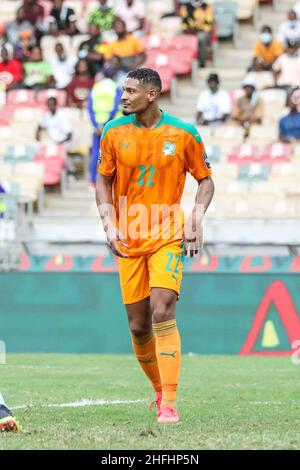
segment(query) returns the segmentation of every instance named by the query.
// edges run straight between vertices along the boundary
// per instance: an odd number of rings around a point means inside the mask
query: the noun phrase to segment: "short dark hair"
[[[138,68],[131,71],[127,74],[127,78],[132,78],[137,80],[144,85],[153,85],[157,88],[160,93],[162,89],[162,86],[161,79],[157,71],[154,70],[149,68]]]
[[[219,76],[215,73],[211,73],[208,77],[207,80],[208,84],[210,82],[216,82],[218,85],[220,82]]]

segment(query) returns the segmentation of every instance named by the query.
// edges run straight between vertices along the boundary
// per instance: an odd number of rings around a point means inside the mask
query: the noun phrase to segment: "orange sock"
[[[181,351],[181,344],[180,337],[175,320],[171,320],[166,322],[158,323],[153,323],[153,330],[156,336],[156,354],[162,385],[163,399],[162,404],[174,404],[176,397],[177,388],[179,379]]]
[[[133,349],[138,360],[142,368],[147,376],[151,382],[154,390],[158,392],[162,390],[161,381],[157,362],[156,353],[156,343],[155,338],[152,331],[146,335],[141,337],[137,337],[131,334],[132,340]]]

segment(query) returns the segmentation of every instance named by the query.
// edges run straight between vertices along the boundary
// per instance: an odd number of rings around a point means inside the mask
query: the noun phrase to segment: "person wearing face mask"
[[[87,20],[88,24],[95,24],[103,31],[107,31],[112,29],[115,16],[115,12],[113,6],[113,2],[110,0],[99,0],[99,7],[96,9],[91,11],[89,15]]]
[[[278,87],[288,90],[292,87],[296,87],[299,86],[300,80],[300,57],[298,44],[291,40],[287,42],[287,47],[284,54],[277,58],[272,67],[276,85]]]
[[[222,124],[229,116],[231,112],[231,100],[229,95],[226,91],[219,88],[220,83],[219,78],[217,74],[211,73],[207,80],[208,89],[200,93],[197,104],[197,108],[196,125],[211,125]]]
[[[273,62],[285,51],[281,43],[277,40],[273,38],[272,29],[270,26],[266,25],[261,28],[260,37],[255,43],[253,53],[253,57],[252,70],[254,70],[254,66],[257,61],[257,58],[260,58],[263,64],[262,70],[271,70]]]
[[[124,20],[126,24],[126,28],[129,33],[134,33],[138,35],[142,34],[143,32],[145,21],[145,6],[143,0],[118,0],[116,3],[116,15]]]
[[[64,47],[60,42],[55,45],[55,53],[50,61],[51,70],[53,71],[53,75],[56,83],[56,88],[61,89],[66,88],[71,81],[77,61],[77,57],[75,55],[71,55],[67,56]]]
[[[298,20],[296,12],[293,10],[289,10],[287,16],[287,21],[286,21],[281,24],[279,28],[278,39],[282,44],[285,48],[287,46],[287,42],[291,40],[296,42],[300,45],[300,20]]]

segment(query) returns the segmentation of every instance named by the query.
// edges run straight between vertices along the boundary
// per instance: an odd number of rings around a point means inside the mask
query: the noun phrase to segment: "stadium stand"
[[[271,71],[247,71],[252,59],[252,48],[263,24],[271,25],[275,35],[294,1],[276,2],[249,0],[216,0],[209,2],[214,6],[215,37],[212,43],[213,54],[209,57],[205,68],[198,69],[197,58],[197,38],[193,35],[182,35],[180,27],[180,18],[169,13],[173,11],[173,1],[163,2],[154,0],[145,2],[147,13],[145,35],[140,37],[146,52],[146,65],[154,68],[161,74],[163,85],[161,106],[165,111],[195,124],[197,95],[206,88],[206,80],[210,73],[218,73],[223,87],[229,92],[234,103],[243,93],[242,85],[244,78],[255,83],[258,95],[264,102],[262,125],[251,125],[249,136],[245,138],[243,129],[232,121],[216,126],[200,126],[199,131],[206,145],[208,156],[212,164],[216,187],[216,197],[207,215],[208,233],[207,242],[213,244],[222,240],[224,216],[239,220],[232,242],[243,241],[249,218],[255,218],[262,225],[279,218],[289,219],[295,225],[300,214],[300,186],[298,182],[300,174],[300,143],[279,144],[278,125],[279,119],[287,113],[286,105],[287,95],[286,90],[274,87],[274,79]],[[30,216],[37,239],[40,232],[47,239],[45,227],[49,227],[49,239],[53,239],[55,230],[64,227],[66,241],[71,228],[73,241],[76,233],[78,241],[89,240],[99,243],[99,233],[104,241],[104,234],[100,226],[92,192],[88,192],[87,174],[89,154],[93,131],[86,111],[68,107],[68,113],[76,131],[74,140],[68,154],[63,146],[35,141],[36,127],[46,107],[46,101],[49,96],[56,96],[60,107],[66,107],[66,90],[44,89],[36,91],[25,89],[15,89],[6,94],[2,87],[0,91],[0,181],[6,188],[6,199],[11,194],[14,201],[19,201],[19,209]],[[45,15],[43,22],[44,34],[39,38],[44,58],[49,58],[57,42],[63,43],[67,55],[77,54],[80,44],[89,38],[87,31],[87,18],[90,11],[97,8],[98,2],[92,1],[66,0],[65,4],[74,10],[80,33],[71,37],[64,34],[56,37],[47,33],[47,23],[52,4],[49,0],[43,0],[39,3],[44,7]],[[0,3],[0,24],[4,26],[15,19],[16,11],[22,1],[5,0]],[[187,206],[194,196],[195,184],[188,176],[183,204]],[[75,174],[67,174],[68,162],[75,155],[81,156],[81,163],[77,165]],[[82,225],[82,218],[88,222]]]

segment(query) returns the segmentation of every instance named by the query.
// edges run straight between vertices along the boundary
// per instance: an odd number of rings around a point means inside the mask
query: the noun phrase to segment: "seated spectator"
[[[9,56],[7,49],[3,46],[1,50],[0,71],[0,83],[4,84],[6,90],[17,89],[15,88],[20,88],[23,80],[22,64],[18,61]]]
[[[102,70],[104,63],[104,53],[106,49],[107,45],[102,36],[101,31],[98,25],[91,23],[89,25],[89,29],[90,39],[87,40],[80,44],[79,49],[78,55],[80,59],[85,59],[88,61],[89,71],[92,76],[93,77]]]
[[[54,85],[54,81],[51,73],[51,69],[49,64],[43,60],[41,48],[36,46],[32,48],[29,61],[24,64],[24,73],[25,71],[24,86],[27,88],[37,90],[45,89],[49,87]]]
[[[289,10],[287,14],[287,16],[288,20],[282,23],[279,28],[278,39],[282,44],[285,47],[287,47],[287,42],[289,41],[293,41],[299,44],[300,44],[300,22],[297,18],[297,13],[293,10]]]
[[[121,58],[117,56],[113,56],[111,59],[106,62],[105,66],[106,70],[111,70],[111,77],[113,78],[121,89],[123,85],[128,72],[127,71],[122,69],[122,65]]]
[[[107,31],[112,29],[115,16],[115,12],[113,7],[113,3],[108,0],[99,0],[99,7],[96,9],[91,11],[88,17],[87,23],[91,24],[95,24],[99,27],[102,32]]]
[[[72,107],[76,107],[81,109],[85,107],[88,95],[93,85],[94,81],[92,77],[89,72],[87,60],[81,58],[77,63],[75,67],[75,74],[67,88],[67,105]]]
[[[71,55],[67,56],[64,47],[60,42],[55,45],[55,53],[50,60],[50,67],[53,72],[53,76],[55,80],[55,84],[56,88],[61,89],[66,88],[71,81],[74,73],[76,62],[77,64],[77,58],[75,55]]]
[[[69,18],[69,22],[68,35],[72,37],[77,35],[81,33],[77,25],[77,19],[75,15],[71,15]]]
[[[23,0],[23,4],[22,6],[24,10],[24,20],[30,22],[35,29],[35,36],[38,41],[45,32],[45,23],[44,19],[45,13],[44,8],[39,2],[39,0]]]
[[[197,104],[197,109],[196,124],[201,125],[220,124],[224,122],[229,116],[231,112],[231,100],[230,96],[226,91],[219,88],[220,83],[219,78],[217,74],[210,74],[207,80],[208,89],[200,93]]]
[[[256,42],[254,46],[253,55],[253,60],[252,69],[255,70],[254,67],[256,59],[261,59],[263,66],[262,70],[271,70],[273,62],[284,52],[284,48],[280,42],[273,38],[272,29],[270,26],[262,26],[261,31],[260,38]]]
[[[135,68],[140,66],[144,62],[146,57],[143,44],[134,36],[127,32],[125,22],[119,18],[116,18],[114,22],[114,29],[117,35],[118,39],[108,44],[105,51],[105,59],[109,60],[115,56],[119,57],[121,61],[121,68],[128,71]]]
[[[38,141],[42,140],[42,134],[44,130],[48,139],[52,142],[56,144],[64,144],[68,148],[72,140],[73,133],[73,129],[67,113],[65,109],[59,108],[57,106],[57,99],[54,97],[49,97],[47,101],[48,112],[44,116],[40,124],[37,129],[36,138]]]
[[[13,51],[13,46],[8,40],[6,34],[6,30],[4,26],[0,24],[0,48],[1,50],[3,46],[4,47],[7,49],[9,56],[13,56],[14,50]]]
[[[200,67],[205,67],[207,46],[212,36],[214,20],[213,15],[213,8],[201,0],[192,0],[194,1],[181,2],[179,11],[182,19],[182,31],[187,34],[195,34],[198,38],[199,47],[198,58]]]
[[[20,34],[22,31],[31,31],[32,35],[34,32],[34,28],[30,22],[24,19],[24,9],[25,8],[21,7],[17,9],[16,15],[16,19],[12,22],[9,23],[6,30],[7,37],[10,43],[15,47],[17,44],[19,40]]]
[[[145,21],[145,6],[143,0],[117,0],[115,8],[116,15],[124,21],[126,25],[126,29],[129,33],[133,33],[133,32],[142,34],[143,32]]]
[[[254,83],[248,81],[244,81],[243,86],[245,93],[246,94],[238,99],[234,106],[233,115],[233,119],[245,128],[245,137],[248,135],[251,124],[261,124],[263,116],[263,104],[262,100],[258,95],[256,91],[256,87]]]
[[[49,28],[48,33],[54,35],[65,34],[69,34],[70,22],[70,17],[74,16],[74,10],[64,5],[64,0],[53,0],[53,7],[50,12],[49,20]]]
[[[19,61],[24,62],[29,61],[31,52],[32,48],[36,45],[36,39],[32,31],[33,30],[24,30],[20,32],[18,41],[15,48],[15,56]]]
[[[289,90],[288,89],[293,86],[299,86],[300,68],[300,59],[299,50],[297,44],[289,40],[286,50],[273,64],[273,69],[275,80],[276,86]]]
[[[280,141],[286,143],[296,141],[300,141],[300,111],[299,113],[298,108],[300,101],[300,91],[298,90],[289,95],[288,100],[289,114],[281,118],[279,122],[279,129]]]

